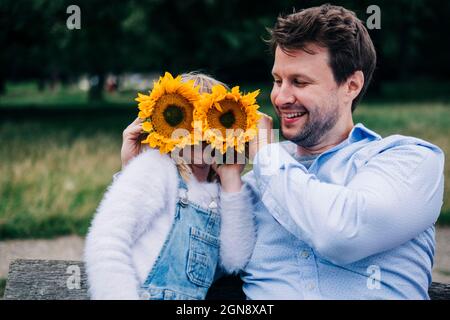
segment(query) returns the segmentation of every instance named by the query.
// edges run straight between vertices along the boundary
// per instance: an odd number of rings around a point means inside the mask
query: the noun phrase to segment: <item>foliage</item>
[[[225,81],[266,81],[270,79],[270,70],[272,59],[262,39],[267,37],[266,27],[272,27],[279,13],[286,13],[323,3],[319,1],[268,0],[263,4],[259,1],[186,0],[182,1],[156,0],[127,1],[111,0],[32,0],[3,0],[0,4],[0,41],[2,48],[0,55],[0,89],[7,79],[40,79],[42,85],[45,81],[56,79],[68,81],[81,74],[100,75],[107,73],[166,71],[177,73],[189,70],[202,69]],[[443,40],[450,29],[450,20],[446,17],[450,12],[450,2],[436,0],[358,1],[336,1],[336,3],[355,11],[362,21],[367,21],[366,7],[376,3],[381,9],[381,30],[370,30],[379,54],[379,66],[375,76],[376,82],[416,79],[445,79],[450,72],[448,60],[450,53],[450,42]],[[67,30],[66,25],[66,8],[71,4],[77,4],[81,9],[81,30]]]

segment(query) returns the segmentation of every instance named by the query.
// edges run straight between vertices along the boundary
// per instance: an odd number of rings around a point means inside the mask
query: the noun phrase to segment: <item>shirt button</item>
[[[314,283],[309,283],[307,286],[308,290],[314,290],[316,287]]]
[[[301,256],[306,259],[310,257],[310,253],[306,250],[305,250],[301,252]]]
[[[143,294],[142,292],[141,298],[144,300],[148,300],[150,298],[150,294],[148,292],[144,292]]]

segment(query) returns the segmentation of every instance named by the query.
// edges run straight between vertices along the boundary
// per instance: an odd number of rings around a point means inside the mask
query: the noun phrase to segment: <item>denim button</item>
[[[188,199],[186,198],[180,198],[180,202],[183,207],[186,207],[188,203]]]
[[[213,201],[209,204],[209,208],[212,209],[217,209],[217,207],[218,207],[216,202],[214,201]]]
[[[180,203],[183,207],[187,206],[188,202],[188,199],[187,190],[182,188],[180,190],[179,188],[179,193]]]

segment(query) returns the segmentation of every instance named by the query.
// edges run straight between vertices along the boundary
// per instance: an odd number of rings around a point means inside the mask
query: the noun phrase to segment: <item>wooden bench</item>
[[[49,260],[15,260],[10,264],[7,282],[5,290],[4,299],[9,300],[84,300],[89,299],[87,288],[87,280],[83,262],[76,261]],[[242,290],[242,281],[237,277],[226,277],[217,281],[210,289],[207,296],[207,300],[242,300],[246,298]],[[433,283],[429,289],[429,295],[432,300],[450,300],[450,284]]]

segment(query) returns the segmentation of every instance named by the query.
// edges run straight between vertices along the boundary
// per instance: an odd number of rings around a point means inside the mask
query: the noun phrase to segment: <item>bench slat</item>
[[[76,261],[42,260],[24,260],[20,259],[14,261],[10,264],[4,297],[5,300],[84,300],[89,299],[87,289],[87,280],[83,262]]]
[[[31,260],[21,259],[13,261],[10,265],[5,292],[4,299],[9,300],[84,300],[89,299],[87,287],[87,279],[83,262],[77,261],[53,260]],[[217,281],[210,289],[206,298],[209,300],[224,299],[222,300],[232,299],[236,300],[245,299],[245,296],[242,290],[242,281],[237,277],[226,277]],[[450,300],[450,284],[436,283],[434,281],[429,289],[429,295],[432,300]]]

